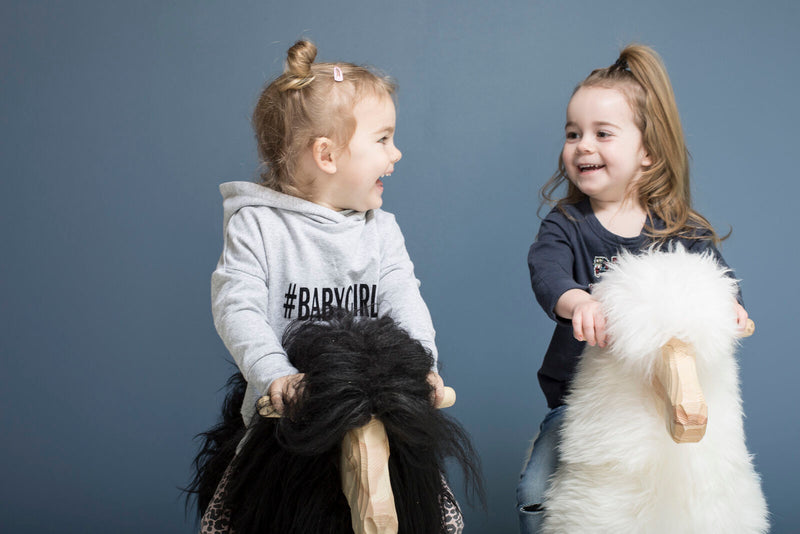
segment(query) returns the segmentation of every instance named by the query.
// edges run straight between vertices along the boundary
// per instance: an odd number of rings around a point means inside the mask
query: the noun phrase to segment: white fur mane
[[[734,306],[736,284],[710,255],[690,254],[680,247],[670,252],[649,251],[639,255],[623,254],[592,291],[606,313],[610,344],[604,349],[586,346],[568,397],[560,451],[561,463],[545,499],[545,533],[619,532],[674,533],[758,533],[768,531],[766,504],[745,444],[735,351],[737,345]],[[675,444],[668,433],[651,381],[656,359],[660,356],[660,347],[673,336],[695,347],[698,375],[708,407],[709,420],[705,436],[699,443]]]

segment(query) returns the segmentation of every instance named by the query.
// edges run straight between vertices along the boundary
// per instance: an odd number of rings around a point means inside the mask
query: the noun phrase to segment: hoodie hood
[[[221,184],[219,188],[223,197],[224,223],[226,227],[231,216],[244,207],[272,207],[306,216],[318,224],[337,224],[352,221],[354,216],[360,221],[365,214],[348,210],[339,212],[300,198],[275,191],[267,187],[252,182],[234,181]]]

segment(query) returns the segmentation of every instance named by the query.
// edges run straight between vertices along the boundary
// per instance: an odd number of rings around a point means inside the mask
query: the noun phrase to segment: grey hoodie
[[[287,325],[294,319],[304,319],[329,307],[345,307],[361,315],[374,316],[390,315],[436,357],[435,334],[429,312],[419,292],[419,284],[404,244],[404,239],[393,215],[379,209],[366,212],[339,212],[250,182],[229,182],[219,186],[224,199],[224,248],[211,280],[212,310],[216,329],[248,382],[242,413],[246,423],[254,415],[256,398],[266,393],[273,379],[298,372],[289,362],[280,340]]]

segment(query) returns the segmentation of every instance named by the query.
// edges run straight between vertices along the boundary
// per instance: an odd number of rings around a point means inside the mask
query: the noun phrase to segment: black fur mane
[[[233,454],[245,430],[237,409],[243,397],[243,379],[234,377],[229,381],[230,393],[226,400],[222,422],[206,434],[195,464],[197,474],[189,490],[198,495],[198,515],[202,515],[229,461],[233,471],[224,504],[232,511],[232,525],[237,533],[352,533],[349,507],[341,489],[339,466],[340,443],[346,433],[367,423],[373,415],[384,423],[390,444],[389,467],[401,533],[420,534],[445,532],[441,514],[440,499],[455,500],[442,484],[446,458],[454,458],[463,468],[465,484],[483,500],[479,461],[463,427],[431,404],[432,389],[426,378],[434,362],[429,352],[387,317],[369,320],[344,313],[337,313],[323,321],[296,322],[285,332],[283,344],[293,365],[304,373],[301,392],[282,419],[267,419],[256,415],[238,455]]]

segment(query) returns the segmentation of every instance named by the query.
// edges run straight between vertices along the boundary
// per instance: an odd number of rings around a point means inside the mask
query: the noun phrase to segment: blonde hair
[[[633,44],[624,47],[614,65],[595,70],[574,89],[573,95],[583,87],[600,87],[618,90],[624,95],[633,112],[634,122],[641,132],[643,148],[653,162],[642,174],[632,191],[649,216],[656,216],[664,221],[666,227],[659,229],[647,226],[645,232],[657,242],[664,242],[673,237],[696,239],[710,239],[717,245],[721,240],[709,221],[692,208],[689,167],[689,156],[672,87],[665,67],[659,55],[651,48],[643,45]],[[568,179],[562,156],[559,156],[558,169],[540,191],[543,203],[555,204],[563,213],[565,205],[575,203],[587,197]],[[563,182],[567,182],[567,195],[554,202],[554,194]]]
[[[314,63],[317,53],[317,47],[309,41],[299,40],[288,50],[285,71],[263,89],[255,107],[252,118],[259,155],[262,161],[261,184],[276,191],[300,197],[304,196],[295,179],[296,164],[302,152],[313,144],[318,137],[329,137],[337,147],[346,147],[356,129],[356,121],[352,111],[356,103],[367,96],[394,96],[397,87],[392,79],[370,68],[346,63]]]

